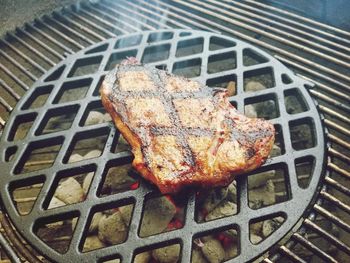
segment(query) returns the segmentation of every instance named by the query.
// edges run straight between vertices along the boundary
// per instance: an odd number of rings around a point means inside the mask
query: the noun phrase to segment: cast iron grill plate
[[[302,217],[318,191],[319,184],[324,172],[325,147],[323,130],[320,117],[312,100],[304,86],[310,84],[297,77],[281,63],[265,52],[239,40],[221,35],[200,31],[176,30],[161,30],[133,34],[110,39],[94,45],[70,56],[45,74],[41,79],[36,82],[15,107],[1,137],[1,177],[0,192],[6,211],[16,227],[26,240],[49,259],[59,262],[84,262],[99,261],[111,258],[121,258],[123,262],[131,262],[134,255],[142,251],[177,243],[181,244],[181,256],[182,262],[190,261],[193,238],[234,228],[239,232],[239,254],[231,262],[244,262],[258,257],[284,237]],[[265,165],[252,173],[274,169],[284,169],[286,176],[286,189],[289,197],[283,202],[253,210],[248,203],[247,177],[243,176],[237,180],[238,214],[211,221],[200,223],[195,220],[195,193],[190,193],[185,197],[185,220],[182,228],[148,237],[139,237],[140,223],[146,197],[157,194],[157,189],[141,179],[139,188],[103,197],[99,193],[106,167],[112,163],[116,166],[132,162],[132,154],[128,151],[115,152],[120,134],[111,122],[107,122],[89,126],[83,126],[90,109],[101,105],[98,90],[104,76],[113,66],[128,56],[135,56],[138,60],[199,81],[215,87],[233,80],[236,84],[236,94],[229,99],[240,112],[244,112],[244,106],[267,100],[273,101],[274,113],[271,120],[281,135],[282,154],[268,159]],[[129,204],[134,205],[128,236],[124,243],[83,253],[81,248],[94,212]],[[52,209],[46,209],[60,179],[79,173],[87,173],[92,171],[96,172],[85,200],[81,202]],[[73,218],[79,217],[68,249],[63,255],[47,245],[36,235],[37,225]],[[249,222],[281,215],[285,218],[284,223],[270,236],[260,243],[253,246],[249,239]],[[77,162],[68,162],[75,145],[80,140],[94,138],[98,136],[106,136],[101,156]],[[12,197],[13,189],[43,183],[42,188],[30,212],[23,216],[18,212]],[[53,162],[43,169],[26,171],[25,164],[32,152],[47,147],[53,147],[55,154]],[[310,182],[307,187],[301,187],[298,183],[295,164],[302,159],[313,159]],[[310,127],[311,142],[305,142],[304,146],[294,145],[291,130],[301,125]],[[296,91],[305,106],[305,111],[295,113],[289,112],[285,105],[285,96]],[[254,92],[244,91],[248,79],[258,79],[263,74],[271,76],[265,82],[266,89]],[[70,123],[54,133],[45,129],[49,120],[61,115],[68,116]],[[84,86],[89,88],[77,99],[61,101],[64,92]],[[17,139],[16,134],[18,126],[28,122],[32,123],[26,134]],[[34,105],[39,97],[44,95],[48,98],[42,105]]]

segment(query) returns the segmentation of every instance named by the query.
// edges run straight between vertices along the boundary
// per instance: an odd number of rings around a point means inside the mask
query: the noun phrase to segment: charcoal
[[[83,184],[83,190],[85,195],[87,195],[88,191],[92,181],[94,174],[94,172],[91,172],[87,174],[84,179]]]
[[[80,161],[84,159],[82,155],[75,153],[76,154],[72,154],[69,159],[69,163],[76,162]]]
[[[276,202],[275,189],[274,185],[272,181],[273,180],[267,180],[267,181],[265,185],[258,188],[253,188],[255,189],[250,190],[249,194],[250,206],[254,209],[260,208],[261,206],[265,206],[273,204]]]
[[[123,135],[120,134],[118,141],[118,145],[117,147],[118,151],[121,151],[119,152],[130,150],[131,148],[129,144],[125,139],[123,136]]]
[[[249,81],[245,86],[245,90],[247,91],[251,91],[253,92],[265,89],[267,88],[261,83],[256,81]]]
[[[85,241],[83,249],[83,251],[89,251],[94,250],[105,247],[105,244],[95,235],[93,236],[88,236]]]
[[[131,164],[125,164],[127,165],[116,166],[118,167],[113,167],[108,170],[104,184],[103,188],[109,189],[112,193],[115,191],[121,190],[135,182],[135,180],[128,175],[128,172],[131,168]]]
[[[120,209],[111,208],[113,209],[109,209],[102,211],[103,214],[108,216],[113,214]]]
[[[111,115],[109,113],[105,113],[104,116],[104,120],[105,122],[109,122],[112,121]]]
[[[84,200],[84,193],[82,188],[80,184],[74,178],[70,177],[69,178],[62,182],[57,188],[55,194],[55,196],[66,204],[72,204],[80,202]]]
[[[52,198],[48,207],[48,209],[51,209],[67,205],[64,202],[59,199],[55,197],[52,197]]]
[[[236,94],[236,83],[233,81],[229,81],[226,87],[228,95],[228,96],[232,96]]]
[[[238,235],[237,230],[233,229],[228,229],[230,230],[226,230],[224,233],[231,238],[234,242],[238,242]]]
[[[204,242],[203,244],[202,239],[205,239],[205,237],[201,238],[197,238],[193,240],[193,243],[197,246],[195,247],[202,248],[204,246]]]
[[[133,205],[125,205],[127,206],[123,206],[119,208],[119,210],[121,213],[124,223],[128,226],[129,226],[131,217],[132,215],[133,209]]]
[[[204,201],[202,207],[202,209],[205,209],[208,213],[212,211],[217,205],[227,197],[228,190],[225,186],[225,188],[218,188],[213,190],[209,192],[208,196]]]
[[[273,219],[273,220],[277,222],[278,224],[282,224],[285,220],[282,216],[279,216]]]
[[[219,218],[226,217],[237,213],[237,206],[235,203],[228,201],[224,200],[207,215],[205,219],[207,221],[213,220]]]
[[[272,220],[267,220],[263,222],[262,231],[263,236],[266,237],[268,236],[275,231],[276,227],[277,228],[275,224],[277,224]]]
[[[256,235],[261,235],[263,225],[263,221],[259,222],[257,222],[253,224],[250,225],[250,229],[251,233],[255,234]]]
[[[273,145],[273,147],[270,153],[270,157],[277,156],[281,155],[281,148],[279,146],[275,145]]]
[[[93,215],[93,217],[91,223],[90,223],[88,232],[89,234],[97,232],[99,223],[102,218],[106,217],[102,212],[98,212]],[[76,223],[77,223],[78,218],[74,218],[72,221],[72,230],[74,231]]]
[[[238,254],[238,247],[236,242],[234,242],[230,244],[226,247],[225,248],[225,259],[224,259],[225,261],[233,258],[237,256]]]
[[[204,256],[201,250],[197,249],[194,249],[192,252],[191,263],[206,263],[208,262]]]
[[[265,185],[267,181],[267,180],[271,179],[275,177],[275,171],[273,170],[269,170],[271,171],[268,171],[260,173],[253,175],[248,178],[249,189],[257,188]]]
[[[334,237],[339,237],[340,233],[340,231],[339,227],[332,223],[331,227],[331,231],[332,235],[336,236]]]
[[[158,261],[160,263],[174,263],[178,262],[180,253],[180,245],[178,244],[174,244],[176,245],[173,245],[156,249],[152,251],[152,255],[154,259]]]
[[[113,260],[109,260],[102,262],[105,263],[120,263],[121,262],[120,259],[111,259]]]
[[[107,217],[102,217],[99,223],[98,228],[98,236],[100,240],[106,243],[111,244],[118,244],[124,242],[127,236],[128,230],[128,229],[123,220],[121,213],[118,211]]]
[[[150,261],[151,257],[151,252],[149,251],[147,251],[136,255],[134,259],[133,263],[148,263]]]
[[[284,221],[283,217],[279,217],[269,220],[267,220],[263,222],[262,231],[263,236],[266,237],[268,236],[279,228],[279,227]]]
[[[48,209],[51,209],[67,205],[62,201],[55,197],[52,197],[52,198],[49,205]],[[64,222],[65,221],[60,221],[52,223],[45,225],[49,228],[57,228],[63,226]]]
[[[151,199],[147,202],[145,207],[145,211],[142,220],[140,232],[140,236],[149,236],[154,234],[159,233],[166,229],[168,225],[176,213],[176,209],[174,205],[164,196],[160,198]]]
[[[246,105],[244,109],[244,112],[245,116],[246,116],[250,118],[257,118],[257,113],[255,107],[252,105]]]
[[[88,159],[97,157],[101,155],[101,151],[99,150],[94,150],[90,151],[86,154],[84,155],[83,159]]]
[[[221,244],[217,239],[212,238],[206,241],[205,241],[204,245],[202,249],[203,254],[207,260],[211,263],[219,263],[223,261],[225,257],[225,251]]]
[[[262,238],[260,236],[253,234],[250,236],[250,239],[252,243],[253,244],[257,244],[261,242],[262,240]]]
[[[227,188],[228,192],[227,193],[227,200],[235,203],[237,202],[237,190],[236,181],[233,181]]]
[[[256,210],[257,209],[258,209],[263,206],[263,201],[261,200],[255,200],[253,201],[249,201],[249,207]]]
[[[103,123],[105,119],[105,115],[97,111],[91,111],[89,114],[89,115],[85,122],[85,125],[92,125],[96,124]]]

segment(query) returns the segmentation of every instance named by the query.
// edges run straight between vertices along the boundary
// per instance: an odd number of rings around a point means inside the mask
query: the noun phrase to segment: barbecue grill
[[[137,254],[177,244],[181,246],[178,252],[181,262],[189,262],[210,235],[222,241],[229,235],[237,250],[231,257],[232,261],[239,262],[251,260],[305,262],[310,260],[333,262],[349,260],[350,249],[347,244],[349,230],[347,196],[349,135],[348,102],[349,33],[259,2],[197,1],[154,1],[103,1],[95,3],[80,3],[45,16],[7,34],[1,41],[0,55],[5,59],[0,63],[2,95],[1,99],[3,132],[1,138],[2,174],[1,183],[2,224],[4,235],[0,240],[6,254],[14,261],[20,257],[35,262],[39,260],[105,261],[113,259],[132,262]],[[104,115],[97,91],[107,71],[127,56],[136,56],[140,61],[199,81],[211,86],[232,87],[230,101],[242,112],[248,112],[248,106],[255,107],[258,117],[270,118],[276,128],[278,153],[273,155],[263,167],[248,176],[237,180],[236,210],[220,218],[206,221],[201,213],[201,193],[191,192],[181,198],[168,197],[180,222],[175,221],[164,231],[147,234],[142,229],[148,209],[160,196],[155,189],[128,169],[128,183],[114,193],[104,187],[111,169],[128,166],[133,157],[123,146],[122,137],[108,120],[91,125],[92,113]],[[107,214],[128,209],[132,211],[127,220],[127,233],[125,238],[116,243],[87,251],[85,243],[95,216],[103,211]],[[82,183],[89,174],[93,176],[83,199],[51,209],[52,201],[63,181],[71,178]],[[275,201],[269,205],[253,202],[252,177],[274,170]],[[273,219],[280,224],[262,240],[253,240],[252,231],[260,223]],[[77,155],[86,156],[91,148],[101,150],[85,159],[73,160]],[[263,88],[248,88],[251,82],[261,83]],[[29,197],[20,195],[27,191],[37,193]]]

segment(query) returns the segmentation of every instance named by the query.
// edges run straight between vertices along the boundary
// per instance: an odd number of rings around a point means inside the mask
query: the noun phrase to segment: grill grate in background
[[[284,236],[301,217],[317,189],[322,172],[324,145],[323,128],[315,106],[304,88],[305,82],[296,77],[281,64],[266,53],[235,39],[199,31],[152,31],[104,41],[70,56],[39,79],[13,110],[14,118],[10,118],[2,135],[3,156],[11,149],[17,149],[2,166],[6,171],[13,171],[13,175],[7,175],[2,177],[4,188],[0,191],[7,212],[17,229],[21,228],[25,238],[50,259],[58,261],[63,258],[47,246],[63,254],[72,261],[92,257],[99,259],[115,256],[122,257],[124,262],[131,260],[136,251],[164,245],[177,241],[182,241],[181,258],[185,263],[189,261],[191,241],[212,232],[238,231],[235,235],[238,250],[234,256],[236,262],[247,261],[257,257]],[[140,200],[145,200],[155,193],[149,185],[141,181],[139,187],[131,192],[127,187],[114,195],[103,190],[109,169],[121,169],[131,162],[131,153],[124,151],[113,153],[113,144],[120,145],[120,133],[108,122],[87,126],[86,122],[90,104],[99,105],[100,99],[97,91],[101,81],[108,69],[112,57],[115,64],[124,59],[126,53],[134,50],[137,59],[157,67],[165,67],[170,71],[196,79],[203,83],[210,79],[223,79],[227,82],[227,75],[237,80],[236,93],[230,100],[242,113],[248,104],[264,103],[260,106],[273,108],[265,117],[273,122],[283,136],[276,142],[283,153],[273,157],[261,168],[256,170],[247,178],[237,181],[238,201],[236,214],[222,218],[201,219],[200,200],[193,192],[182,198],[185,219],[182,227],[167,233],[147,233],[138,217],[147,214],[147,201],[142,204]],[[87,240],[87,227],[94,213],[114,209],[123,210],[126,206],[133,206],[135,211],[127,221],[134,226],[127,231],[128,236],[116,241],[110,249],[84,252],[83,240]],[[81,199],[71,201],[67,204],[50,210],[53,196],[59,197],[59,182],[68,180],[72,177],[78,181],[85,182],[85,177],[93,171],[93,177],[90,188]],[[250,187],[252,178],[266,171],[273,171],[277,191],[281,193],[279,197],[268,203]],[[280,220],[278,228],[262,243],[250,245],[248,225],[276,218]],[[308,165],[311,171],[309,184],[302,188],[298,186],[294,160],[306,158],[314,160]],[[284,93],[296,91],[307,106],[296,114],[287,114]],[[262,74],[268,75],[266,89],[255,92],[244,90],[248,84],[244,80],[246,75],[253,79],[261,78]],[[32,197],[32,207],[26,207],[16,201],[20,196],[18,192],[31,185],[38,189],[37,195]],[[310,124],[313,136],[305,136],[305,141],[311,143],[296,147],[295,142],[299,141],[297,127]],[[250,54],[264,58],[262,62],[243,67],[243,50],[250,50]],[[39,108],[30,109],[42,89],[51,85],[50,94]],[[77,84],[88,87],[84,94],[74,93],[66,100],[62,100],[66,87],[77,88]],[[78,154],[87,157],[89,148],[100,151],[90,159],[73,162],[73,155]],[[54,234],[48,235],[46,231],[63,219],[65,223]],[[21,136],[17,136],[23,123],[28,123],[28,116],[32,116],[32,122]],[[200,52],[190,53],[184,49],[184,43],[188,43],[191,49],[196,42]],[[184,132],[188,135],[196,131],[184,126]],[[282,84],[282,76],[288,76],[289,84]],[[73,232],[70,226],[78,218]],[[76,251],[83,246],[83,254]],[[220,65],[209,66],[214,61]],[[181,93],[176,93],[176,98],[181,98]],[[49,238],[55,236],[56,244]],[[8,199],[11,193],[15,200]],[[198,208],[194,212],[194,202]],[[16,216],[16,209],[21,215]],[[291,156],[292,148],[296,148]],[[40,166],[34,164],[41,162]]]
[[[312,20],[277,9],[256,1],[196,1],[141,1],[123,2],[102,1],[95,4],[81,3],[78,8],[70,7],[30,23],[12,33],[36,50],[34,53],[26,47],[15,37],[7,36],[1,44],[0,54],[1,58],[0,70],[1,78],[1,123],[4,124],[17,101],[43,72],[51,67],[52,63],[43,60],[41,55],[32,55],[39,52],[56,64],[67,55],[109,36],[149,29],[173,27],[195,28],[224,33],[250,42],[271,52],[281,61],[297,72],[299,76],[316,84],[309,92],[319,103],[318,108],[325,116],[324,125],[329,129],[328,138],[329,142],[327,169],[332,173],[325,180],[325,186],[320,196],[320,206],[332,214],[324,214],[321,221],[330,222],[339,227],[336,239],[349,244],[348,225],[350,223],[348,215],[349,156],[350,145],[349,140],[349,81],[348,69],[350,45],[350,33]],[[301,248],[300,244],[323,259],[345,261],[349,259],[347,250],[334,240],[328,239],[310,226],[306,229],[301,228],[300,233],[307,231],[307,235],[296,235],[292,237],[293,241],[276,251],[290,260],[299,261],[295,254],[311,258],[310,254],[294,249],[294,243],[298,243],[297,248]],[[331,246],[327,244],[335,244],[336,248],[343,247],[336,255],[322,251]],[[95,22],[93,24],[85,23],[79,16]],[[311,217],[318,215],[320,210],[313,209]],[[65,25],[69,38],[61,32]],[[325,241],[326,245],[321,247],[319,240]],[[132,11],[132,18],[127,14]],[[245,16],[244,20],[237,15]],[[311,245],[308,240],[314,241]]]

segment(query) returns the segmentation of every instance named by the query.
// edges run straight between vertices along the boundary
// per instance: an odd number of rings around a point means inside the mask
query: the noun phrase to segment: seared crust
[[[225,91],[221,89],[215,89],[204,86],[194,81],[181,77],[175,76],[164,71],[138,64],[134,61],[128,60],[118,65],[110,72],[106,76],[100,90],[103,105],[111,115],[118,129],[130,144],[134,155],[133,166],[147,179],[156,184],[162,193],[174,193],[189,185],[196,185],[204,187],[224,186],[233,181],[236,175],[253,170],[264,163],[270,152],[274,142],[274,127],[270,122],[260,119],[251,119],[239,114],[229,102]]]

